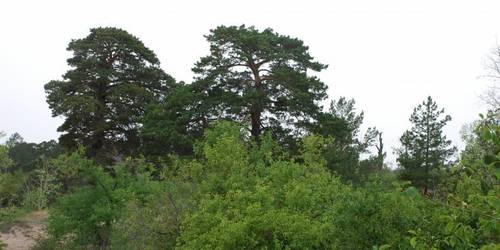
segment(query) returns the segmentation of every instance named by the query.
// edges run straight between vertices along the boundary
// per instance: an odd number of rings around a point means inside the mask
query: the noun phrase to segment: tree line
[[[263,133],[268,133],[292,154],[297,152],[300,139],[310,133],[333,139],[325,155],[330,169],[348,180],[355,180],[363,172],[384,168],[384,156],[382,132],[372,127],[360,138],[360,127],[363,121],[363,112],[357,114],[354,101],[343,97],[332,101],[328,111],[324,111],[321,102],[326,99],[327,85],[310,73],[325,70],[328,66],[316,61],[309,53],[308,48],[301,40],[279,34],[270,29],[259,31],[253,27],[239,26],[220,26],[213,30],[205,37],[211,47],[208,55],[201,58],[193,67],[194,79],[190,84],[179,82],[162,70],[157,56],[138,39],[123,30],[114,28],[96,28],[85,38],[71,41],[67,49],[74,54],[67,62],[73,68],[63,75],[63,80],[54,80],[45,85],[47,99],[54,116],[63,116],[66,120],[57,130],[63,133],[59,140],[62,146],[70,150],[85,146],[87,155],[101,164],[111,164],[124,157],[143,155],[152,160],[171,154],[192,156],[194,143],[201,138],[205,129],[214,121],[227,120],[236,122],[248,130],[249,134],[258,145]],[[430,97],[415,110],[410,120],[415,126],[401,138],[404,150],[400,151],[398,161],[407,170],[425,165],[422,174],[407,174],[428,183],[428,172],[437,167],[445,166],[454,149],[442,134],[442,128],[451,118],[447,116],[439,121],[442,110],[438,110],[437,105]],[[360,160],[360,156],[371,148],[378,148],[379,152],[365,160]]]
[[[14,133],[0,149],[1,178],[6,181],[0,185],[1,203],[0,218],[12,218],[16,207],[50,208],[47,238],[38,241],[37,249],[151,249],[170,248],[193,249],[218,248],[356,249],[365,248],[441,249],[470,248],[494,249],[499,246],[498,205],[499,130],[498,107],[493,107],[464,134],[466,149],[456,158],[457,150],[443,133],[443,128],[452,118],[429,96],[415,108],[410,118],[411,126],[400,138],[401,146],[396,149],[398,169],[386,167],[383,133],[374,127],[361,131],[364,113],[356,109],[354,100],[343,97],[331,101],[327,109],[321,105],[327,98],[327,85],[312,73],[325,70],[328,65],[315,61],[303,41],[268,29],[241,26],[218,26],[205,37],[210,46],[210,51],[196,62],[192,70],[195,76],[191,83],[180,82],[162,70],[157,56],[136,37],[121,29],[108,27],[91,29],[87,37],[70,41],[67,50],[73,53],[67,61],[71,68],[59,79],[44,84],[48,103],[53,115],[64,117],[59,140],[37,144],[24,142],[20,135]]]

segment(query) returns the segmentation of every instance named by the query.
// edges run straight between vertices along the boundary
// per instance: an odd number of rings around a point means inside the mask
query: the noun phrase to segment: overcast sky
[[[460,128],[476,119],[485,109],[478,97],[489,84],[478,76],[484,74],[485,55],[500,40],[500,1],[436,1],[372,1],[255,1],[115,1],[94,0],[78,1],[37,1],[7,0],[0,3],[0,130],[10,134],[17,131],[28,141],[38,142],[59,137],[56,130],[63,120],[53,118],[45,100],[43,85],[53,79],[59,79],[67,69],[66,59],[71,55],[65,50],[70,39],[86,37],[91,27],[110,26],[122,28],[137,36],[158,55],[164,70],[179,80],[191,82],[192,77],[191,68],[200,57],[208,53],[208,45],[203,36],[218,25],[253,25],[259,28],[271,27],[278,33],[300,38],[310,47],[311,54],[319,61],[330,66],[318,76],[329,86],[329,98],[344,96],[356,99],[358,109],[365,112],[365,126],[376,126],[383,132],[388,153],[392,153],[392,147],[398,146],[398,137],[410,126],[408,119],[415,106],[431,95],[453,118],[444,132],[461,148]]]

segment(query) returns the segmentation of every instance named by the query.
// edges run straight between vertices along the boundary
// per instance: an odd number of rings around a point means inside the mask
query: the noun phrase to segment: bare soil
[[[40,210],[28,214],[21,218],[17,220],[11,225],[3,230],[0,234],[0,240],[4,242],[7,246],[6,247],[7,250],[27,250],[34,246],[37,239],[44,236],[45,230],[44,220],[49,216],[47,210]]]

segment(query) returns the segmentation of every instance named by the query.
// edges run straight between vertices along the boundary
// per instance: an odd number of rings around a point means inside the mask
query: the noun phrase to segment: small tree
[[[0,173],[7,172],[8,169],[13,165],[13,161],[9,158],[9,153],[8,155],[9,150],[7,146],[3,145],[0,145]]]
[[[385,166],[384,162],[386,157],[386,152],[384,151],[384,147],[382,135],[383,133],[374,128],[370,128],[365,135],[363,145],[365,148],[366,152],[373,151],[368,148],[374,148],[374,152],[364,159],[359,162],[360,174],[366,176],[370,174],[380,172],[384,170]]]
[[[8,139],[5,144],[10,148],[11,148],[19,144],[24,143],[24,139],[20,134],[16,132],[17,133],[12,134]]]
[[[363,122],[364,116],[363,112],[358,113],[355,107],[355,103],[354,99],[348,99],[342,97],[331,102],[329,111],[320,113],[315,124],[311,126],[310,131],[315,134],[321,135],[324,137],[331,137],[335,140],[326,147],[324,156],[327,160],[327,167],[339,175],[345,180],[353,181],[359,179],[359,171],[360,155],[367,152],[368,148],[373,145],[375,138],[379,132],[374,128],[369,128],[365,133],[364,138],[360,138],[360,127]]]
[[[386,152],[384,150],[384,146],[382,136],[382,132],[378,132],[377,130],[377,135],[376,135],[378,142],[379,143],[375,145],[377,152],[375,159],[376,159],[376,166],[378,170],[382,170],[384,167],[384,160],[386,156]]]
[[[31,185],[29,185],[24,200],[24,205],[31,208],[38,209],[42,209],[47,207],[51,201],[52,201],[56,198],[56,194],[59,192],[61,185],[57,179],[56,170],[50,163],[49,159],[43,155],[38,158],[37,163],[37,168],[32,172],[31,181]]]
[[[415,185],[423,189],[426,195],[428,188],[434,188],[437,184],[436,174],[445,167],[448,166],[450,157],[455,153],[456,147],[451,147],[451,141],[446,138],[443,134],[442,129],[451,118],[449,115],[441,117],[444,113],[444,109],[439,109],[435,101],[429,96],[426,101],[416,107],[411,115],[410,120],[412,124],[412,128],[404,132],[400,139],[402,147],[396,150],[398,157],[397,159],[402,169],[401,177],[406,180],[410,180]]]
[[[488,107],[492,111],[498,116],[500,115],[500,47],[497,46],[496,48],[492,49],[490,53],[487,57],[486,69],[486,73],[485,77],[492,82],[489,88],[480,96],[483,101]]]

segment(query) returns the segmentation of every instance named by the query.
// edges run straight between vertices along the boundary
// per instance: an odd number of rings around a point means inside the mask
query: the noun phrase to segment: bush
[[[59,199],[50,210],[49,223],[49,233],[53,240],[60,241],[62,238],[65,248],[107,248],[110,244],[111,231],[113,224],[120,216],[129,201],[136,200],[143,203],[148,194],[152,193],[154,189],[154,185],[151,181],[150,175],[145,171],[148,165],[140,161],[129,161],[118,165],[107,171],[97,166],[89,166],[83,170],[84,175],[88,184],[72,193]]]
[[[27,175],[19,171],[12,173],[0,173],[0,207],[5,207],[9,206],[20,205],[22,201],[23,195],[23,191],[25,183],[27,179]]]
[[[326,161],[321,155],[329,141],[317,136],[303,138],[301,154],[289,158],[269,135],[262,138],[259,146],[247,141],[247,137],[241,128],[229,122],[215,124],[195,146],[196,159],[189,160],[172,157],[167,165],[162,166],[159,172],[141,159],[128,160],[105,170],[86,161],[61,161],[87,164],[80,170],[84,178],[76,181],[85,185],[58,200],[50,210],[49,227],[50,238],[40,243],[40,249],[175,249],[362,249],[493,249],[498,246],[499,227],[497,222],[498,206],[498,160],[480,164],[473,168],[462,165],[451,171],[447,181],[451,185],[440,191],[442,195],[432,198],[421,196],[417,189],[404,182],[394,181],[395,173],[383,172],[369,177],[367,183],[354,187],[344,184],[325,167]],[[494,149],[497,158],[500,150]],[[150,175],[154,171],[156,179]]]
[[[127,202],[120,216],[113,225],[111,245],[113,249],[173,249],[180,231],[179,225],[183,214],[191,208],[191,202],[190,200],[193,186],[185,183],[169,180],[155,186],[155,190],[142,201],[135,199]]]
[[[11,206],[7,207],[1,207],[0,210],[0,230],[1,230],[13,223],[15,220],[27,213],[27,210],[14,206]]]
[[[182,249],[216,248],[225,249],[286,248],[293,249],[324,248],[331,245],[332,234],[331,217],[337,206],[349,189],[327,171],[316,147],[324,144],[320,138],[311,138],[305,141],[304,164],[273,158],[269,151],[263,151],[273,147],[270,140],[262,140],[260,149],[248,150],[243,141],[238,128],[228,123],[221,123],[205,136],[205,143],[202,149],[204,157],[202,164],[202,177],[197,194],[197,208],[185,216],[181,224],[181,232],[177,246]],[[251,161],[251,155],[267,155],[268,161]]]
[[[30,184],[31,184],[25,194],[23,205],[28,208],[33,209],[40,209],[47,208],[49,204],[54,201],[59,194],[61,185],[60,184],[56,177],[57,173],[55,167],[51,164],[49,160],[42,156],[38,161],[38,167],[32,172],[30,180]]]

